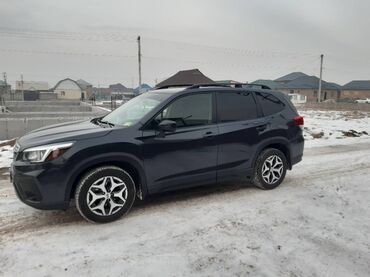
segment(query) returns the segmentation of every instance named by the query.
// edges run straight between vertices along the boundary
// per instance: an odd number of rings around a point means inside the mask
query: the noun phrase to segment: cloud
[[[219,79],[237,79],[243,81],[261,78],[273,78],[294,70],[306,71],[310,75],[318,72],[318,55],[322,53],[326,54],[324,75],[329,81],[346,82],[352,79],[366,78],[370,68],[370,59],[368,51],[370,44],[367,28],[370,24],[370,19],[367,15],[370,5],[370,1],[335,1],[270,0],[260,1],[225,0],[181,1],[170,0],[158,1],[143,0],[129,1],[96,1],[78,0],[50,1],[36,0],[26,1],[14,0],[5,2],[0,11],[0,71],[7,71],[10,79],[16,80],[22,72],[27,79],[46,80],[53,83],[64,77],[84,78],[96,85],[122,82],[129,86],[137,81],[136,46],[135,38],[139,33],[143,39],[143,73],[144,81],[153,84],[155,79],[162,79],[181,69],[198,67],[211,77]],[[32,50],[29,54],[18,52],[1,51],[1,49]],[[67,55],[76,52],[87,55]],[[132,58],[124,58],[119,56],[132,56]],[[22,36],[18,34],[20,30],[24,32]],[[40,30],[41,34],[35,35]]]

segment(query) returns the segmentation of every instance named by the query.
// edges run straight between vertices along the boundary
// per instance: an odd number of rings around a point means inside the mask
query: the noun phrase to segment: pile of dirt
[[[324,136],[324,132],[319,132],[317,133],[313,132],[312,131],[311,136],[316,139],[321,138]]]
[[[354,130],[350,129],[352,130],[346,131],[341,131],[343,135],[343,136],[350,137],[359,137],[363,135],[367,135],[369,134],[365,131],[362,131],[358,132]]]
[[[8,140],[6,141],[0,142],[0,147],[7,146],[14,146],[16,142],[16,139],[10,139],[12,140]]]

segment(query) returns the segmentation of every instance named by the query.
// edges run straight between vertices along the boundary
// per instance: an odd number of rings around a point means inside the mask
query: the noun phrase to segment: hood
[[[89,138],[93,138],[103,136],[107,134],[113,130],[109,128],[104,128],[89,121],[76,121],[72,122],[69,122],[58,124],[48,126],[37,129],[28,133],[22,137],[17,140],[22,150],[25,148],[42,145],[60,142],[63,141],[75,141]]]

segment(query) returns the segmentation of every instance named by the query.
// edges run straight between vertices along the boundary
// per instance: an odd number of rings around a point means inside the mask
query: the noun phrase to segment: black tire
[[[136,190],[134,182],[130,175],[124,170],[115,166],[101,166],[90,171],[82,177],[77,186],[75,194],[76,207],[81,215],[88,221],[98,223],[105,223],[114,221],[129,212],[136,198]],[[90,189],[95,182],[98,182],[103,179],[104,187],[112,188],[111,177],[112,177],[115,183],[118,179],[122,182],[117,188],[125,193],[125,202],[119,198],[114,197],[114,189],[104,194],[99,193],[99,198],[95,201],[90,202],[94,204],[96,202],[100,203],[104,201],[103,205],[95,205],[100,206],[104,208],[93,211],[91,210],[97,207],[90,208],[88,204],[88,196],[91,200],[91,191]],[[121,207],[114,207],[114,213],[109,214],[111,202],[115,204],[120,201],[119,205],[124,205]],[[96,214],[105,212],[103,213],[107,215]],[[102,195],[107,195],[104,199]],[[125,185],[125,190],[123,189]]]
[[[267,190],[273,189],[279,186],[283,181],[285,177],[287,168],[287,160],[283,152],[277,149],[272,148],[268,148],[268,149],[263,150],[258,157],[256,161],[253,175],[251,179],[253,184],[257,187],[262,189]],[[262,169],[266,160],[270,158],[271,159],[273,159],[274,155],[275,156],[279,157],[282,163],[282,171],[281,171],[279,179],[274,181],[270,180],[270,182],[266,182],[262,175]],[[275,174],[271,179],[276,177]]]

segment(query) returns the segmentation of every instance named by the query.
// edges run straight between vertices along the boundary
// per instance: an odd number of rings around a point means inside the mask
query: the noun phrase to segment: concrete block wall
[[[335,103],[313,103],[297,104],[296,107],[300,109],[304,109],[329,110],[350,111],[359,111],[370,112],[370,104],[349,103],[343,103],[337,102]]]
[[[57,98],[57,94],[53,93],[40,93],[39,97],[41,101],[42,100],[56,100]]]
[[[74,105],[69,106],[51,105],[47,106],[39,105],[33,105],[19,106],[21,105],[15,106],[9,106],[7,105],[8,110],[9,110],[16,113],[21,112],[91,112],[92,110],[91,106],[72,106]]]
[[[46,117],[22,118],[0,118],[0,140],[5,140],[14,138],[19,137],[31,131],[45,126],[66,122],[80,120],[88,120],[96,116],[90,115],[92,116],[65,117],[50,117],[44,118]]]
[[[5,105],[8,106],[12,107],[13,106],[80,106],[80,101],[74,100],[45,100],[43,101],[5,101]]]

